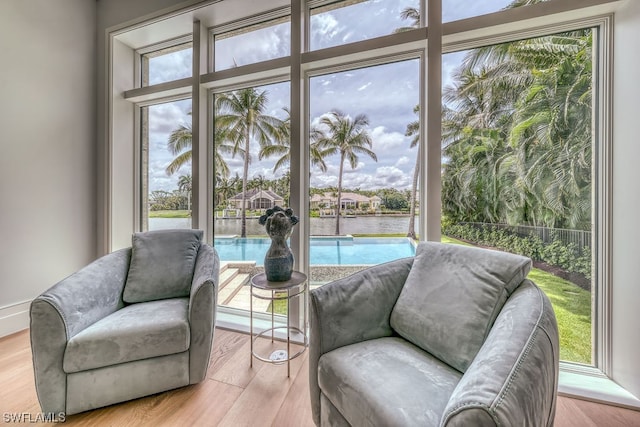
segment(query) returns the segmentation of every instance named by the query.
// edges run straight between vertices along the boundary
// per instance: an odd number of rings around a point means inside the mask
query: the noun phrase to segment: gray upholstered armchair
[[[531,263],[528,258],[484,249],[436,243],[423,243],[418,246],[415,258],[408,258],[373,267],[311,291],[309,372],[313,415],[315,424],[325,426],[553,426],[557,392],[559,343],[556,319],[548,298],[536,285],[526,279]]]
[[[205,378],[213,340],[219,269],[218,256],[212,247],[201,242],[202,230],[167,230],[134,234],[132,247],[106,255],[55,285],[34,300],[31,305],[31,342],[37,394],[43,412],[72,414],[199,382]]]

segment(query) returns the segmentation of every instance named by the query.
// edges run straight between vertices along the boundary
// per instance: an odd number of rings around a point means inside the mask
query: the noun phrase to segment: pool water
[[[312,237],[310,241],[310,265],[374,265],[405,257],[415,256],[415,249],[409,238],[363,238],[341,237]],[[265,255],[271,243],[271,239],[265,238],[215,238],[214,244],[221,261],[256,261],[256,265],[263,265]]]

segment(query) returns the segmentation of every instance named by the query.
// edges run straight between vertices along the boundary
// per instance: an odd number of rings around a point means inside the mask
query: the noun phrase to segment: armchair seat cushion
[[[318,380],[321,391],[351,425],[382,425],[386,426],[437,425],[447,405],[451,394],[462,377],[461,373],[428,353],[399,337],[386,337],[344,346],[322,355],[318,364]]]
[[[72,373],[144,359],[184,352],[190,348],[190,330],[188,320],[188,298],[174,298],[170,299],[133,304],[125,307],[100,320],[82,331],[69,340],[63,357],[63,368],[66,373]]]

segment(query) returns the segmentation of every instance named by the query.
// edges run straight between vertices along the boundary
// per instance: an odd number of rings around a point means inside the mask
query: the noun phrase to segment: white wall
[[[0,282],[0,336],[13,332],[17,324],[20,330],[28,325],[27,302],[95,257],[96,253],[96,143],[95,36],[96,2],[84,0],[1,0],[0,5]]]
[[[613,379],[636,396],[640,397],[640,218],[640,94],[640,51],[637,44],[640,39],[640,2],[628,0],[615,16],[614,82],[614,95],[613,202]]]

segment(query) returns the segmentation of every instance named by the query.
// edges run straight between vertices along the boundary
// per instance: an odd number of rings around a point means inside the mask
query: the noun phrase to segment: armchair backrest
[[[123,300],[127,303],[135,303],[163,299],[189,296],[196,259],[201,243],[203,234],[203,230],[181,229],[134,233],[132,240],[132,252],[130,266],[123,294]]]
[[[531,268],[531,259],[524,257],[502,252],[459,245],[425,242],[418,246],[413,264],[390,318],[392,328],[404,338],[461,372],[465,372],[483,344],[497,316],[508,297],[523,281]]]

